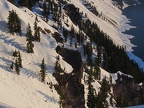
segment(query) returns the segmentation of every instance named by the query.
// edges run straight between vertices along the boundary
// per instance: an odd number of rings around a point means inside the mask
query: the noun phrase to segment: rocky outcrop
[[[118,73],[118,80],[117,78],[116,83],[113,87],[114,99],[116,100],[117,104],[116,106],[119,107],[133,106],[136,105],[144,104],[144,87],[143,89],[142,85],[140,85],[134,82],[133,78],[128,77],[124,75],[119,75]]]
[[[75,24],[81,26],[82,18],[82,17],[79,12],[79,8],[76,7],[72,4],[68,4],[66,5],[65,5],[63,9],[64,9],[66,13],[70,18],[73,22]]]
[[[55,32],[51,35],[54,37],[57,42],[63,43],[63,39],[64,40],[61,35],[62,34],[57,33],[59,32]]]
[[[56,86],[56,89],[58,89],[63,92],[64,97],[65,96],[63,104],[64,104],[64,108],[85,108],[84,90],[84,86],[85,85],[81,84],[81,79],[83,75],[83,64],[80,53],[77,51],[70,50],[68,49],[62,48],[58,46],[56,49],[57,53],[61,55],[66,62],[70,64],[73,68],[73,70],[70,74],[66,73],[65,73],[62,75],[59,74],[61,73],[55,73],[53,74],[58,82],[60,84]]]

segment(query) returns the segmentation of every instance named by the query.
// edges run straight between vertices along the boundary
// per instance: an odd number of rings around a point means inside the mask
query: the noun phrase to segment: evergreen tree
[[[14,23],[14,14],[13,16],[14,12],[13,10],[11,11],[9,11],[8,22],[8,28],[10,33],[13,34],[14,34],[15,28],[13,21]]]
[[[40,73],[41,77],[41,81],[44,82],[45,81],[46,73],[46,68],[44,59],[44,57],[40,66],[41,68]]]
[[[59,72],[60,73],[61,72],[65,72],[65,68],[64,71],[61,67],[60,63],[60,59],[59,54],[56,59],[55,66],[54,65],[55,72]]]
[[[72,24],[70,34],[71,38],[74,38],[75,36],[75,31],[73,26]]]
[[[36,20],[35,18],[34,27],[34,40],[38,41],[39,43],[40,41],[40,34],[37,24]]]
[[[22,61],[20,51],[18,51],[18,63],[20,68],[22,68]]]
[[[31,40],[28,40],[27,45],[27,52],[30,53],[34,53],[34,50],[33,49],[34,45]]]
[[[44,1],[43,8],[43,16],[46,17],[47,15],[47,6],[46,1]]]
[[[29,40],[34,41],[34,36],[33,38],[31,27],[29,23],[28,24],[26,36],[28,41]]]
[[[14,10],[10,11],[9,12],[8,21],[7,25],[8,23],[8,28],[10,33],[13,34],[15,33],[13,32],[18,32],[21,36],[21,22],[18,16]]]
[[[67,42],[68,33],[67,29],[66,31],[64,27],[63,30],[63,35],[65,39],[65,42]]]
[[[27,52],[30,53],[34,53],[33,49],[34,45],[32,42],[34,40],[31,29],[30,24],[28,24],[27,31],[26,35],[28,43],[27,41]]]
[[[102,79],[101,87],[99,93],[98,93],[98,97],[99,97],[100,102],[102,102],[101,105],[103,106],[103,108],[108,108],[108,103],[106,99],[107,99],[108,96],[108,94],[110,90],[109,82],[107,80],[106,77],[105,77]],[[99,104],[100,104],[100,103]]]
[[[100,80],[101,78],[101,72],[99,67],[95,65],[94,68],[93,77],[94,75],[95,79]]]
[[[19,64],[18,65],[18,60],[16,58],[15,65],[15,70],[18,75],[20,75]]]
[[[16,25],[15,23],[16,27],[15,25],[16,29],[15,27],[15,32],[18,32],[21,36],[21,21],[19,19],[18,15],[16,13],[16,11],[14,15],[15,15],[15,21]]]
[[[18,53],[16,50],[13,52],[13,56],[16,57],[17,57]]]

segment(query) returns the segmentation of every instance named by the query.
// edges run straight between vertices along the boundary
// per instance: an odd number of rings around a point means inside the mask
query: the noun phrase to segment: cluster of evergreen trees
[[[91,41],[91,42],[95,42],[97,44],[97,48],[98,54],[96,55],[98,55],[96,59],[99,66],[100,66],[106,70],[111,73],[116,73],[118,71],[122,71],[124,73],[132,75],[135,79],[138,82],[143,80],[144,75],[142,69],[139,68],[138,64],[131,60],[129,58],[126,52],[125,51],[124,47],[123,47],[116,45],[115,44],[109,37],[109,36],[101,31],[100,30],[97,25],[97,24],[93,22],[93,24],[89,19],[84,22],[83,22],[81,30],[82,29],[89,37]],[[92,49],[90,48],[89,48],[90,50]],[[89,55],[88,53],[87,55]]]
[[[40,33],[39,29],[37,25],[37,15],[34,23],[34,35],[32,35],[32,32],[30,24],[28,24],[26,36],[27,38],[27,52],[30,53],[34,53],[33,49],[34,45],[32,41],[35,41],[40,42]],[[8,23],[8,28],[10,33],[13,34],[16,32],[18,32],[21,36],[21,22],[18,16],[14,10],[10,11],[9,12],[8,21],[7,25]]]
[[[45,19],[46,23],[48,20],[48,16],[51,14],[53,14],[53,20],[59,24],[60,26],[61,24],[61,19],[62,7],[62,3],[63,1],[62,0],[58,1],[58,4],[53,1],[55,0],[48,0],[44,1],[44,2],[42,6],[43,10],[43,13],[42,14]]]
[[[15,70],[18,75],[20,75],[20,69],[18,68],[22,68],[22,61],[20,51],[16,51],[16,49],[13,53],[13,55],[15,58],[15,62],[12,62],[11,66],[10,67],[13,71],[14,66],[15,68]]]
[[[88,95],[87,106],[90,108],[108,108],[109,105],[107,100],[108,96],[108,95],[110,92],[110,84],[108,80],[107,80],[105,76],[100,83],[101,83],[101,86],[99,91],[98,94],[96,93],[95,89],[94,89],[92,84],[91,83],[93,82],[92,75],[90,72],[88,79]],[[109,103],[111,104],[114,102]]]
[[[30,24],[28,24],[26,36],[27,37],[26,41],[27,39],[27,52],[30,53],[34,53],[33,46],[34,48],[34,45],[32,41],[35,41],[40,42],[40,33],[39,29],[37,25],[37,16],[34,23],[34,35],[32,35],[32,32]],[[9,12],[8,21],[7,25],[8,23],[8,28],[10,33],[13,34],[16,32],[19,32],[17,33],[21,34],[21,24],[20,20],[18,16],[14,10],[10,11]],[[12,70],[15,66],[15,70],[18,75],[20,75],[20,68],[22,68],[22,61],[20,53],[20,51],[16,51],[16,49],[13,54],[13,55],[15,58],[15,62],[12,62],[11,66],[10,67]],[[41,81],[44,82],[45,80],[46,73],[46,69],[44,61],[44,58],[42,61],[40,73],[41,77]]]

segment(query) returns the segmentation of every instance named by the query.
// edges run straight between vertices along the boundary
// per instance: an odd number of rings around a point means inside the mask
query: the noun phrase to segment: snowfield
[[[31,25],[32,31],[36,15],[38,15],[38,26],[44,29],[44,28],[49,29],[53,33],[58,31],[50,26],[54,24],[51,20],[47,23],[42,20],[40,13],[43,11],[38,7],[38,3],[35,7],[34,5],[33,9],[34,13],[26,8],[22,7],[18,8],[13,5],[5,0],[1,0],[0,5],[0,108],[59,108],[59,96],[54,87],[51,89],[49,83],[58,84],[56,80],[53,76],[55,62],[58,55],[55,50],[55,49],[58,44],[52,36],[52,34],[41,34],[41,42],[34,42],[34,54],[28,54],[26,50],[26,46],[27,42],[25,36],[28,23]],[[71,0],[70,3],[72,3],[82,11],[87,14],[88,18],[97,23],[101,30],[108,34],[114,41],[117,45],[122,45],[127,47],[127,51],[130,58],[133,59],[144,69],[144,62],[136,56],[132,54],[132,48],[134,45],[130,43],[130,39],[134,37],[132,36],[123,34],[122,32],[131,28],[127,23],[130,21],[124,16],[123,16],[121,11],[116,7],[112,4],[112,0],[89,0],[89,2],[96,6],[100,14],[102,12],[106,17],[115,21],[116,22],[115,26],[97,17],[84,6],[84,0]],[[9,13],[12,9],[16,12],[21,20],[22,24],[22,36],[17,35],[19,34],[12,35],[8,33],[7,24],[7,20]],[[17,75],[15,71],[10,69],[11,63],[15,60],[12,55],[15,49],[20,51],[22,58],[22,62],[23,68],[20,69],[20,75]],[[44,57],[45,61],[47,71],[46,80],[43,84],[40,80],[39,74],[41,62]],[[60,55],[60,63],[62,68],[68,73],[72,72],[73,68],[67,63],[63,60]],[[87,101],[88,86],[84,83],[84,78],[83,76],[82,82],[85,87],[85,101],[86,99],[85,106],[87,107],[86,103]],[[100,68],[101,70],[101,79],[105,77],[109,78],[110,74],[104,70]],[[93,81],[93,87],[95,88],[97,93],[98,93],[100,85],[98,81]],[[113,84],[117,78],[116,74],[112,74]],[[68,17],[69,25],[75,25],[70,20]],[[71,48],[67,43],[65,48],[74,49],[76,48]],[[84,71],[84,77],[88,75]],[[74,26],[77,31],[78,31],[78,27]],[[144,108],[144,106],[140,106],[139,108]],[[65,27],[69,30],[71,28]],[[63,20],[63,26],[65,20]],[[136,108],[134,107],[128,107],[131,108]],[[118,73],[122,74],[121,72]]]
[[[25,35],[26,33],[26,29],[29,22],[33,30],[33,25],[36,17],[34,13],[29,10],[25,8],[20,9],[11,4],[5,0],[1,0],[0,5],[0,59],[0,107],[5,105],[2,104],[18,108],[59,108],[59,96],[53,86],[51,90],[48,84],[48,83],[57,84],[57,82],[53,76],[51,75],[54,71],[54,65],[56,61],[56,58],[58,55],[55,50],[57,43],[54,38],[52,38],[51,34],[42,34],[41,32],[41,42],[34,42],[34,54],[28,54],[26,50],[26,43],[27,43]],[[22,37],[17,34],[14,35],[14,36],[8,33],[7,24],[6,24],[9,13],[12,9],[17,13],[21,20],[22,24]],[[22,62],[23,68],[20,69],[20,75],[18,76],[15,72],[14,70],[10,70],[10,66],[13,61],[15,60],[13,56],[12,55],[14,51],[15,50],[20,51],[22,58]],[[47,74],[45,83],[41,83],[39,73],[40,69],[40,65],[43,58],[45,59],[46,68],[47,70]],[[73,68],[60,57],[60,61],[61,67],[66,70],[65,71],[69,73],[72,72]],[[46,28],[50,30],[53,33],[57,31],[54,29],[38,17],[39,22],[38,24],[42,29]]]

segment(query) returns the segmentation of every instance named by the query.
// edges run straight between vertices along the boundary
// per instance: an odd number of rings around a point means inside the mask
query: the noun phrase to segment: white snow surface
[[[51,90],[46,83],[52,82],[52,84],[57,84],[57,82],[53,76],[52,76],[54,64],[56,60],[56,56],[58,55],[55,50],[56,46],[58,45],[56,41],[52,38],[51,34],[41,34],[41,43],[34,42],[34,54],[28,54],[26,51],[26,38],[25,36],[28,23],[30,23],[32,30],[35,19],[35,14],[38,14],[38,18],[39,22],[38,24],[42,29],[47,28],[53,33],[57,31],[49,25],[55,24],[50,20],[47,25],[42,19],[41,21],[40,14],[42,11],[37,5],[31,9],[36,13],[34,13],[26,8],[22,7],[18,8],[11,4],[5,0],[0,0],[0,58],[0,108],[29,108],[59,108],[59,96],[53,87]],[[118,45],[122,45],[127,47],[127,51],[130,58],[136,60],[144,70],[144,62],[136,56],[132,54],[132,49],[135,45],[131,44],[129,39],[134,37],[130,35],[126,35],[120,32],[133,28],[128,25],[129,19],[122,15],[122,13],[117,7],[113,6],[111,0],[87,0],[97,7],[99,13],[103,13],[106,17],[115,21],[116,22],[115,26],[97,17],[92,13],[82,4],[84,0],[71,0],[70,3],[72,3],[82,11],[87,14],[88,18],[97,23],[101,30],[108,34],[114,41]],[[22,38],[16,34],[13,36],[8,33],[7,24],[6,24],[9,13],[12,8],[18,14],[21,20],[22,24]],[[10,66],[14,58],[12,54],[15,49],[20,51],[22,56],[23,68],[20,69],[20,75],[16,75],[15,71],[9,69]],[[46,65],[47,70],[47,74],[45,83],[40,82],[39,71],[41,62],[44,57]],[[73,71],[72,67],[68,64],[60,56],[61,67],[69,73]],[[110,74],[101,68],[101,79],[105,77],[109,78]],[[98,81],[94,81],[92,84],[98,94],[100,85]],[[87,92],[88,94],[87,86],[84,82],[84,80],[81,80],[85,86],[85,99],[87,102]],[[73,25],[78,32],[78,27],[73,24],[68,17],[70,26]],[[117,77],[115,73],[112,77],[112,81],[114,84]],[[136,108],[144,108],[142,105]],[[83,74],[86,76],[88,75],[85,73]],[[67,29],[71,29],[69,28],[65,26]],[[86,102],[85,104],[86,108],[87,108]],[[129,108],[135,108],[134,106]],[[70,46],[65,46],[68,48]]]
[[[34,42],[34,53],[32,54],[28,54],[26,50],[26,45],[27,43],[25,35],[26,34],[26,30],[28,23],[31,25],[32,30],[33,30],[33,26],[35,19],[35,14],[26,8],[20,7],[22,8],[18,8],[13,5],[5,0],[0,0],[0,107],[5,106],[3,105],[11,106],[10,108],[16,107],[17,108],[59,108],[59,96],[53,86],[51,90],[49,87],[48,83],[52,82],[52,84],[57,84],[57,82],[53,76],[51,75],[54,71],[54,66],[56,59],[58,55],[55,50],[57,43],[53,37],[49,34],[42,34],[41,32],[41,42]],[[17,13],[22,23],[22,37],[17,34],[12,35],[8,33],[7,24],[7,20],[9,13],[12,9]],[[12,55],[14,51],[15,50],[20,51],[22,59],[22,62],[23,68],[20,68],[20,75],[17,75],[15,71],[14,70],[10,70],[10,66],[13,61],[15,61],[15,59]],[[43,58],[45,59],[46,69],[46,79],[44,83],[41,82],[39,73],[40,69],[41,62]],[[53,33],[57,31],[54,29],[38,17],[39,23],[38,21],[38,26],[39,26],[43,29],[45,28],[51,30],[52,34]],[[62,67],[68,73],[72,72],[73,68],[60,57],[61,68]]]

